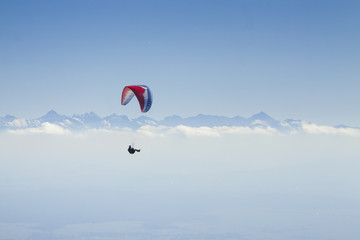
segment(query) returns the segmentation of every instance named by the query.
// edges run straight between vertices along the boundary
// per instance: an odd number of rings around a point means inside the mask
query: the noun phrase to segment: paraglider
[[[124,105],[128,104],[134,96],[135,95],[139,103],[141,112],[145,113],[149,111],[152,105],[152,94],[149,87],[145,85],[128,85],[130,86],[125,86],[122,93],[121,104]],[[129,154],[133,154],[136,152],[140,152],[140,149],[136,149],[129,145],[128,150]]]
[[[145,112],[144,113],[149,111],[152,105],[152,95],[149,87],[148,87],[144,85],[132,85],[124,87],[122,94],[121,102],[122,106],[128,104],[135,94],[137,98],[140,105],[141,112]]]
[[[130,154],[134,154],[136,152],[140,152],[140,149],[136,149],[132,147],[131,148],[131,144],[130,146],[129,144],[128,151]]]

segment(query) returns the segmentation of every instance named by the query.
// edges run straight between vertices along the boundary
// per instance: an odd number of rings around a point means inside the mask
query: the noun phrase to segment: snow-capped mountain
[[[114,114],[105,117],[101,117],[93,112],[81,114],[75,114],[72,116],[61,115],[53,110],[36,119],[20,119],[10,115],[0,117],[0,129],[14,129],[35,128],[40,127],[44,124],[53,124],[69,130],[100,129],[113,129],[113,130],[126,128],[137,129],[144,125],[173,127],[181,125],[192,127],[221,127],[219,126],[236,127],[263,128],[270,128],[275,129],[280,132],[286,132],[301,131],[304,124],[312,124],[299,120],[286,119],[281,121],[276,120],[263,112],[258,113],[248,118],[246,118],[239,116],[232,117],[198,114],[200,115],[185,118],[175,115],[167,117],[159,121],[146,116],[142,116],[134,119],[129,119],[127,116]],[[333,128],[349,128],[348,126],[340,125]]]
[[[80,126],[87,128],[101,128],[105,126],[103,125],[106,125],[103,118],[102,118],[95,113],[93,112],[89,112],[91,113],[77,114],[73,115],[72,118],[75,122],[75,123],[79,123]],[[74,122],[74,121],[72,121],[73,124]]]
[[[279,127],[279,121],[277,121],[265,113],[263,112],[261,112],[254,115],[247,119],[247,123],[248,125],[259,126],[264,126]]]
[[[114,114],[113,114],[104,118],[104,122],[103,122],[107,128],[122,128],[126,127],[131,128],[131,121],[128,117],[123,115],[121,116]]]

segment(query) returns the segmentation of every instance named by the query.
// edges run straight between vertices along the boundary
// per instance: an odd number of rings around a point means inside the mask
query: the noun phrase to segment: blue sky
[[[120,105],[120,96],[123,86],[131,84],[145,84],[150,86],[154,94],[154,104],[148,116],[158,119],[171,115],[191,116],[199,113],[232,116],[238,115],[246,117],[263,110],[277,119],[292,118],[313,121],[317,123],[359,125],[360,113],[360,98],[358,92],[360,88],[360,46],[360,3],[356,1],[0,1],[0,77],[1,81],[0,96],[0,116],[10,114],[26,118],[39,117],[51,109],[63,114],[73,114],[93,111],[102,116],[117,113],[136,117],[140,114],[137,104],[132,103],[124,107]]]

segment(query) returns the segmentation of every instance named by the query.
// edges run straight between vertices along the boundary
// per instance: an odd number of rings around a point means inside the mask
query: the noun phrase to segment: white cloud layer
[[[189,138],[194,137],[219,137],[227,135],[251,134],[264,135],[269,135],[280,134],[275,128],[267,127],[257,127],[253,128],[249,127],[230,127],[226,126],[218,127],[192,127],[181,125],[175,127],[153,126],[146,125],[141,127],[137,132],[141,133],[148,136],[160,136],[177,135],[189,137]]]
[[[324,126],[318,125],[311,123],[303,123],[302,126],[303,131],[310,134],[318,134],[337,135],[356,136],[360,136],[360,131],[359,129],[351,128],[337,128],[330,126]]]
[[[28,126],[28,124],[26,120],[24,119],[16,119],[11,122],[8,122],[6,125],[9,127],[14,127],[23,128]]]
[[[39,127],[0,133],[0,142],[2,146],[0,153],[0,239],[16,240],[21,239],[106,239],[110,240],[125,239],[242,239],[244,235],[251,239],[294,239],[294,228],[302,238],[326,240],[330,235],[337,239],[355,240],[359,237],[358,222],[348,220],[360,217],[359,201],[360,193],[358,186],[360,161],[359,137],[338,137],[332,131],[344,135],[343,131],[312,124],[305,125],[306,133],[299,124],[298,134],[284,134],[270,127],[209,127],[193,128],[185,126],[170,127],[158,126],[144,126],[137,130],[127,129],[114,130],[106,129],[91,129],[80,132],[72,132],[53,124],[44,124]],[[131,155],[126,151],[129,143],[141,148],[141,152]],[[329,233],[329,229],[336,229],[335,233]]]
[[[28,134],[43,134],[58,135],[62,135],[71,134],[71,131],[63,128],[62,127],[58,125],[45,122],[46,123],[42,123],[40,127],[35,128],[31,128],[12,130],[8,130],[9,133],[25,135]]]
[[[254,127],[244,126],[233,126],[197,127],[192,127],[181,125],[173,127],[161,126],[145,125],[136,130],[125,128],[113,130],[107,129],[89,129],[82,132],[74,132],[66,128],[67,127],[45,122],[38,127],[26,128],[27,124],[26,120],[17,119],[10,123],[8,123],[15,127],[25,127],[21,129],[12,129],[8,130],[9,133],[26,135],[27,134],[39,134],[62,135],[66,135],[83,136],[85,132],[123,133],[135,132],[145,136],[151,137],[184,136],[189,138],[196,137],[219,137],[231,135],[242,135],[246,134],[265,135],[282,135],[287,133],[282,132],[275,128],[268,126],[258,126]],[[352,128],[338,128],[330,126],[317,125],[313,123],[300,122],[298,129],[289,129],[288,134],[298,134],[302,133],[311,134],[355,136],[360,136],[360,129]]]

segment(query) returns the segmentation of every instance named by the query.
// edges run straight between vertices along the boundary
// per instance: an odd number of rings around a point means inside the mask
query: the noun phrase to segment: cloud
[[[356,136],[360,136],[360,131],[359,129],[351,128],[337,128],[330,126],[324,126],[318,125],[311,123],[302,123],[302,128],[304,131],[305,132],[309,134],[322,134],[337,135]]]
[[[274,128],[268,126],[266,127],[257,127],[253,128],[249,127],[228,127],[225,126],[221,127],[215,127],[220,134],[221,132],[221,135],[228,134],[233,134],[231,135],[238,134],[251,134],[266,135],[270,135],[279,134],[278,130],[277,130]]]
[[[286,136],[271,127],[209,127],[195,128],[183,126],[172,127],[156,126],[144,126],[138,130],[128,129],[115,130],[105,129],[90,129],[64,136],[42,134],[55,126],[47,124],[41,126],[42,130],[21,132],[34,135],[20,135],[0,134],[3,149],[0,155],[0,184],[2,223],[0,223],[0,239],[107,239],[240,239],[244,236],[255,239],[291,239],[293,232],[283,233],[277,228],[292,229],[298,226],[307,230],[300,235],[305,236],[308,230],[327,236],[329,224],[346,233],[357,233],[356,223],[348,225],[349,214],[355,215],[360,194],[358,190],[359,141],[359,137],[338,138],[323,134],[313,135],[308,133]],[[129,155],[126,148],[133,140],[142,149],[140,154]],[[271,228],[276,230],[273,236],[262,230]],[[72,221],[56,218],[62,215],[70,216]],[[328,223],[320,229],[316,224],[320,221]],[[21,221],[30,223],[36,220],[36,225],[21,224]],[[314,214],[309,225],[308,214]],[[286,220],[290,218],[299,220],[294,223]],[[320,127],[308,124],[312,128]],[[325,203],[319,208],[319,202]],[[347,223],[339,226],[339,222]],[[83,135],[84,139],[76,138]]]
[[[16,119],[11,122],[7,122],[6,125],[9,127],[13,127],[24,128],[28,126],[27,120],[23,119]]]
[[[267,125],[267,122],[262,120],[257,119],[257,120],[254,121],[250,124],[253,125]]]
[[[9,129],[8,132],[14,134],[39,134],[62,135],[70,135],[83,137],[89,134],[98,134],[96,133],[109,134],[136,133],[144,136],[151,137],[184,136],[189,138],[200,137],[222,137],[232,135],[247,135],[251,134],[260,135],[283,135],[285,132],[269,126],[226,126],[204,127],[192,127],[183,125],[179,125],[174,127],[163,126],[145,125],[136,130],[128,128],[123,128],[111,129],[107,128],[99,129],[89,129],[82,131],[72,131],[66,128],[66,124],[62,125],[53,124],[48,122],[42,123],[39,127],[25,128],[28,124],[25,119],[17,119],[7,124],[13,124],[10,126],[24,127],[21,129]],[[341,127],[343,128],[338,128],[330,126],[317,125],[313,123],[299,122],[295,128],[291,128],[290,124],[283,124],[282,126],[288,129],[287,133],[293,135],[302,133],[311,134],[334,135],[356,136],[360,136],[360,129]]]
[[[29,134],[41,134],[60,135],[64,135],[71,134],[71,131],[63,128],[62,127],[58,125],[45,122],[46,123],[42,123],[40,127],[35,128],[31,128],[12,130],[8,130],[9,133],[24,135]]]
[[[218,129],[207,127],[200,127],[194,128],[196,127],[190,127],[181,125],[179,126],[174,127],[166,133],[174,135],[173,134],[178,135],[176,134],[184,135],[188,137],[204,136],[207,137],[219,137],[220,135],[220,133],[216,130]]]
[[[226,126],[218,127],[192,127],[181,125],[173,127],[157,126],[152,126],[146,125],[137,130],[137,132],[147,136],[153,137],[157,136],[161,137],[172,136],[183,136],[191,138],[194,137],[219,137],[227,135],[251,134],[264,135],[273,135],[279,133],[275,128],[269,127],[257,127],[253,128],[249,127],[230,127]]]
[[[61,126],[72,125],[73,124],[70,120],[66,119],[63,121],[65,122],[61,122],[60,124]]]
[[[141,126],[138,130],[135,131],[146,136],[153,137],[165,137],[167,130],[168,132],[169,127],[162,126],[158,126],[144,125],[145,126]]]

